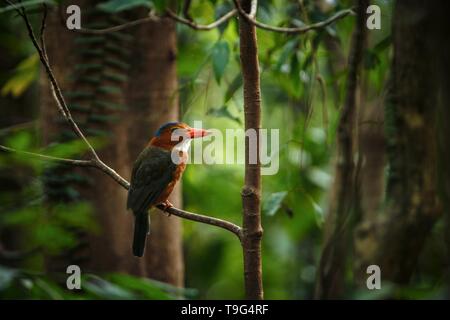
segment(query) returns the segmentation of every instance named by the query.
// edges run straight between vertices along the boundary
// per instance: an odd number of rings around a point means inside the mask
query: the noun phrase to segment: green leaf
[[[19,64],[16,68],[12,77],[6,82],[2,88],[1,93],[4,96],[10,94],[14,97],[18,97],[23,94],[28,87],[36,80],[38,75],[39,59],[37,53],[31,55],[21,62]]]
[[[287,195],[287,191],[281,191],[283,192],[272,193],[263,204],[263,211],[266,215],[271,216],[273,216],[278,210],[281,206],[282,202],[286,196]]]
[[[89,202],[79,202],[68,204],[61,203],[54,206],[53,211],[54,219],[63,224],[64,226],[82,228],[86,230],[93,231],[98,231],[99,229],[93,216],[93,212],[92,207]]]
[[[297,54],[294,53],[291,57],[290,64],[290,77],[294,88],[299,88],[300,84],[300,63]]]
[[[114,95],[119,94],[123,91],[122,90],[120,87],[109,85],[105,85],[97,88],[97,91],[103,94],[109,94]]]
[[[236,122],[239,124],[242,124],[241,119],[238,117],[232,115],[228,109],[229,108],[225,105],[219,108],[213,108],[208,110],[207,115],[210,115],[218,117],[222,117],[227,118]]]
[[[374,50],[368,49],[365,51],[364,58],[364,68],[368,70],[374,69],[375,68],[379,65],[381,61],[376,51]]]
[[[282,70],[283,65],[285,65],[289,58],[295,51],[299,40],[296,38],[289,41],[285,44],[278,60],[276,64],[275,69],[279,71],[283,71]]]
[[[233,9],[232,5],[230,2],[226,2],[224,3],[216,6],[216,7],[214,15],[215,16],[215,20],[217,20],[226,14],[231,10]],[[218,26],[218,28],[217,28],[221,34],[224,32],[228,25],[228,22],[227,22]]]
[[[145,278],[140,278],[125,274],[120,274],[117,273],[108,275],[108,280],[121,287],[122,288],[130,290],[133,292],[137,293],[141,296],[146,299],[158,300],[162,300],[175,299],[176,295],[172,296],[156,285],[152,280]],[[176,289],[183,290],[178,288],[174,287]]]
[[[225,104],[233,97],[235,93],[242,85],[243,81],[242,74],[240,73],[236,75],[236,76],[230,84],[225,94],[224,103]]]
[[[218,41],[214,46],[212,50],[212,59],[213,69],[216,81],[220,84],[220,81],[224,73],[229,60],[229,56],[230,52],[228,44],[226,41]]]
[[[128,290],[122,288],[117,285],[103,279],[97,276],[93,275],[88,275],[83,283],[83,288],[87,291],[102,299],[121,299],[119,300],[125,299],[129,300],[134,299],[137,297],[133,293]]]
[[[21,131],[7,138],[6,143],[9,146],[15,149],[20,150],[29,150],[32,144],[32,136],[30,132],[26,131]]]
[[[80,139],[76,139],[78,140],[74,140],[62,143],[56,143],[48,145],[43,151],[39,152],[54,157],[70,158],[73,157],[77,157],[84,152],[88,150],[86,144]]]
[[[152,0],[151,3],[152,3],[151,7],[155,9],[157,13],[163,13],[165,11],[167,4],[168,1],[164,0]]]
[[[48,224],[43,223],[36,227],[34,231],[34,243],[39,246],[41,246],[46,249],[50,251],[50,253],[57,253],[64,249],[73,248],[77,244],[77,240],[75,236],[61,227],[56,225]]]
[[[142,6],[149,8],[151,7],[151,1],[147,0],[111,0],[109,1],[103,2],[97,5],[98,8],[104,11],[111,13],[115,13],[131,9]]]
[[[391,45],[392,41],[392,36],[391,34],[387,36],[375,45],[373,49],[375,52],[379,53],[386,49]]]
[[[22,225],[35,225],[39,218],[43,213],[41,207],[31,206],[32,207],[27,207],[15,211],[11,211],[6,214],[4,214],[1,220],[2,224],[9,226]]]

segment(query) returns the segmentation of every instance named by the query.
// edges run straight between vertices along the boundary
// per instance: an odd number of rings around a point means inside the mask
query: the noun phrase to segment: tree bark
[[[128,146],[126,152],[130,154],[131,159],[136,159],[158,127],[166,122],[179,120],[178,105],[178,92],[176,66],[176,58],[177,52],[175,23],[169,19],[162,19],[161,21],[144,24],[133,29],[133,35],[136,40],[133,47],[133,62],[130,72],[130,82],[127,92],[127,106],[129,111],[127,117]],[[181,220],[175,217],[168,217],[162,213],[151,214],[151,232],[148,240],[145,259],[148,265],[147,274],[152,278],[182,287],[184,283],[184,267],[182,247],[182,227]],[[169,200],[177,207],[182,207],[181,190],[181,184],[178,184]]]
[[[261,242],[263,231],[261,224],[261,207],[260,203],[261,191],[261,180],[259,150],[259,130],[261,126],[261,115],[260,76],[257,45],[256,31],[256,27],[241,16],[239,22],[240,52],[241,66],[243,77],[245,130],[256,130],[257,145],[256,149],[258,153],[256,164],[249,164],[249,151],[254,148],[250,148],[248,138],[246,139],[245,150],[246,155],[245,174],[245,184],[242,190],[243,214],[243,237],[242,241],[244,261],[245,290],[247,299],[263,299],[262,271],[261,250]],[[247,0],[240,1],[242,7],[246,12],[250,12],[251,1]]]
[[[393,28],[394,54],[392,68],[392,84],[385,111],[388,154],[389,172],[387,191],[387,204],[385,214],[372,221],[366,222],[366,226],[356,233],[355,243],[365,252],[365,267],[370,264],[376,264],[381,267],[382,279],[401,284],[408,283],[415,269],[420,252],[434,224],[441,214],[442,206],[438,194],[438,172],[437,168],[438,152],[437,143],[439,134],[437,120],[439,102],[437,89],[443,85],[438,81],[442,66],[448,57],[442,60],[439,65],[435,49],[445,43],[444,27],[446,19],[443,13],[448,5],[442,1],[425,2],[419,1],[397,1],[394,11]]]
[[[57,12],[50,12],[46,32],[47,52],[55,74],[68,98],[69,107],[82,106],[83,113],[72,109],[75,119],[89,136],[101,131],[108,134],[107,139],[110,143],[98,150],[99,156],[122,176],[129,178],[133,161],[160,124],[169,120],[176,120],[178,116],[177,82],[175,61],[176,53],[175,29],[172,22],[166,21],[142,25],[131,30],[100,35],[81,35],[65,28]],[[93,184],[79,188],[83,199],[89,200],[93,207],[101,232],[97,234],[79,234],[82,245],[60,259],[60,264],[51,263],[52,269],[60,271],[74,261],[81,266],[83,271],[106,272],[122,272],[142,276],[146,276],[178,286],[183,286],[184,276],[181,242],[181,224],[178,219],[165,217],[159,214],[153,217],[150,237],[146,257],[139,260],[132,256],[131,249],[133,226],[133,215],[126,211],[127,191],[98,170],[69,169],[89,178]],[[44,74],[41,80],[41,101],[43,130],[46,144],[58,138],[64,126],[59,125],[59,116],[50,93],[48,80]],[[87,13],[82,19],[83,27],[89,27],[89,22],[119,22],[109,15],[96,14],[92,19]],[[74,81],[69,81],[69,75],[79,69],[88,68],[99,64],[100,70],[93,69],[77,75]],[[172,201],[176,206],[180,206],[180,188],[173,192]],[[94,5],[78,0],[83,13]],[[104,90],[108,86],[116,89],[112,91]],[[143,15],[143,10],[132,14]],[[79,93],[91,95],[88,99]],[[97,78],[99,83],[88,82]],[[125,76],[122,80],[114,75]],[[103,120],[92,115],[108,118]],[[95,51],[101,51],[100,55],[95,55]]]

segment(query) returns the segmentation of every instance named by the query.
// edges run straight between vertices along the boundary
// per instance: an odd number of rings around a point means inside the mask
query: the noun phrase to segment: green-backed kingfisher
[[[148,212],[151,207],[162,204],[167,208],[173,205],[167,200],[181,176],[186,166],[187,154],[192,139],[206,136],[208,131],[201,129],[192,128],[185,124],[180,122],[170,122],[163,125],[156,131],[155,135],[140,154],[134,164],[132,172],[130,187],[128,194],[127,207],[133,211],[135,218],[133,245],[133,254],[138,257],[143,257],[146,242],[146,238],[149,231],[149,216]]]

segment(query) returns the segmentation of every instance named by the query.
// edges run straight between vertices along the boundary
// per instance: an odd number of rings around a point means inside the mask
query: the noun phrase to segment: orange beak
[[[206,130],[202,129],[190,128],[188,132],[190,138],[192,139],[206,136],[210,134],[210,132]]]

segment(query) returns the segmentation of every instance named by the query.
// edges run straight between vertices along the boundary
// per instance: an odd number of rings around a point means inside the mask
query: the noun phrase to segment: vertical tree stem
[[[357,112],[356,93],[358,85],[358,80],[362,63],[366,33],[366,10],[369,0],[356,0],[356,23],[352,41],[352,46],[349,59],[349,67],[345,100],[341,114],[337,131],[337,143],[335,177],[332,192],[332,202],[329,215],[327,216],[324,246],[318,271],[315,297],[321,299],[341,297],[344,291],[345,267],[348,250],[349,236],[349,225],[352,217],[352,212],[355,208],[355,167],[353,158],[355,153],[356,140],[356,116]]]
[[[247,299],[263,299],[262,273],[261,252],[261,241],[263,232],[261,224],[260,202],[261,188],[261,180],[259,150],[259,132],[261,121],[260,77],[256,33],[256,27],[241,16],[239,22],[240,52],[241,66],[243,77],[244,101],[245,125],[246,130],[255,130],[257,138],[257,148],[249,148],[250,139],[246,139],[245,151],[246,155],[245,176],[245,184],[242,191],[243,211],[243,236],[242,240],[244,263],[245,290]],[[256,149],[258,152],[256,164],[249,164],[249,150]],[[241,0],[241,6],[246,12],[250,12],[251,6],[251,0]]]

